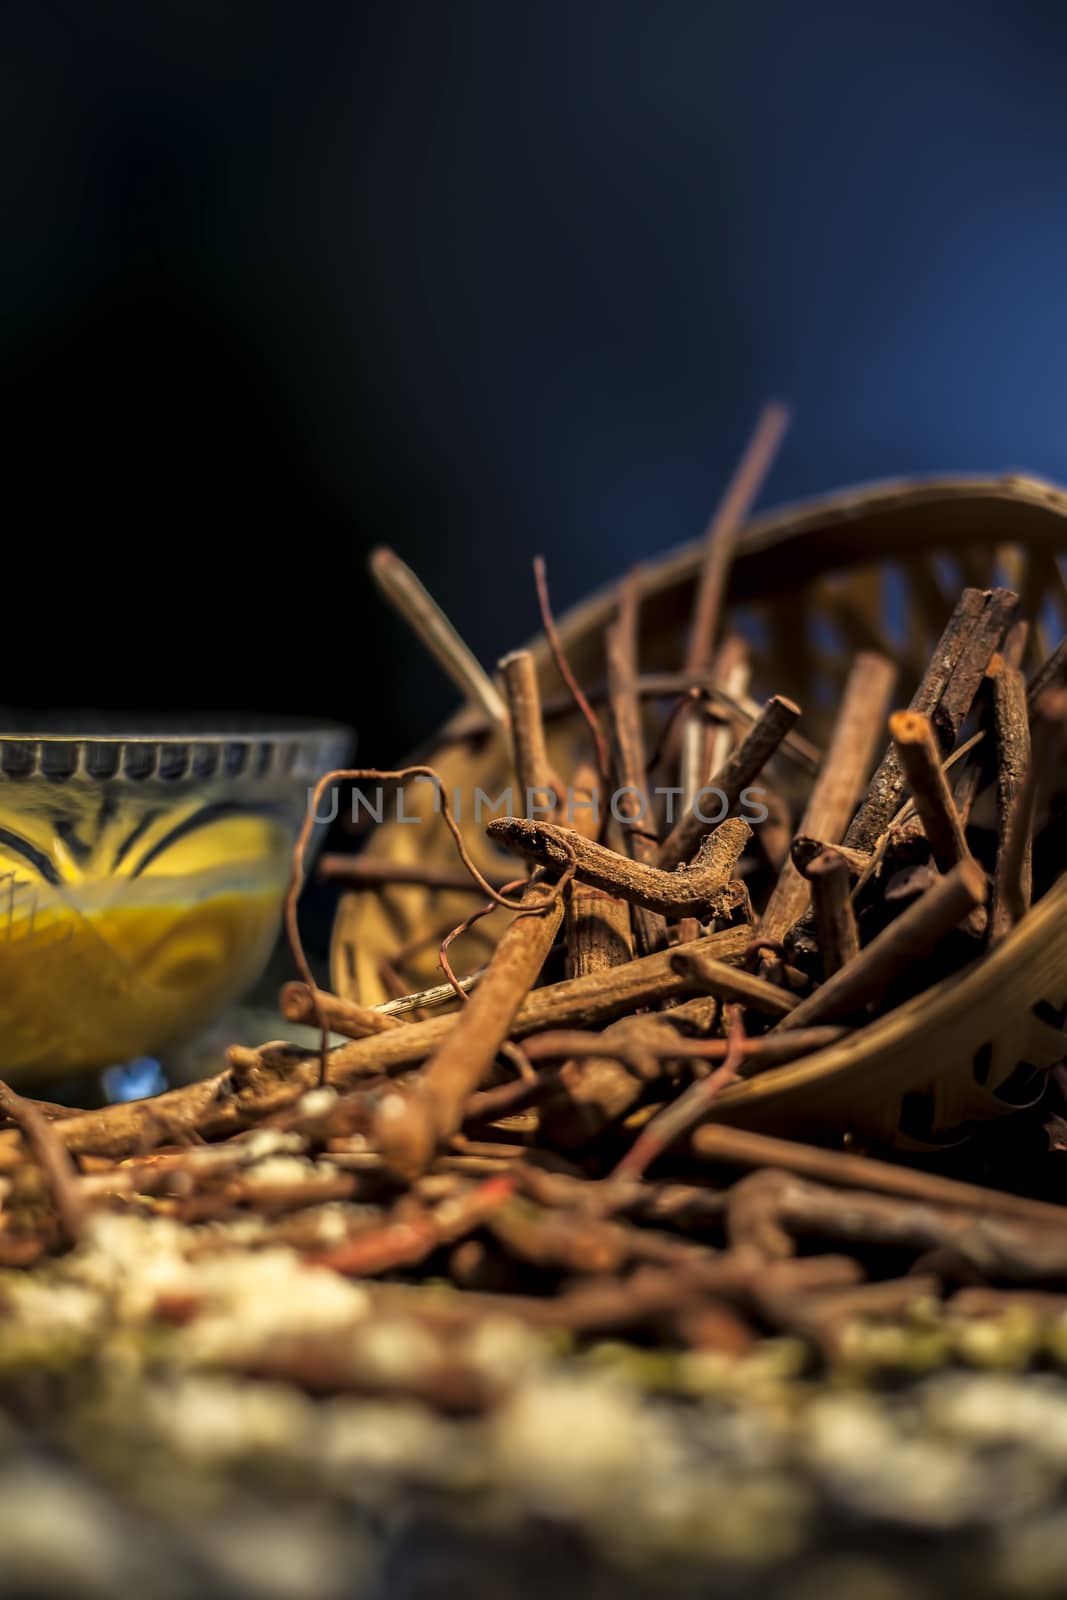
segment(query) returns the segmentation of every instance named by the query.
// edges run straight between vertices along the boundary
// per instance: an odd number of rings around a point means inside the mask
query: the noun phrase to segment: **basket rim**
[[[984,953],[963,970],[948,977],[830,1046],[726,1088],[701,1121],[733,1121],[731,1113],[739,1113],[737,1121],[786,1110],[789,1101],[815,1084],[824,1089],[832,1084],[840,1097],[851,1078],[863,1073],[868,1087],[871,1058],[895,1045],[905,1049],[917,1025],[941,1027],[981,1013],[976,1003],[996,991],[1002,992],[1022,973],[1029,973],[1033,987],[1022,1001],[1014,994],[1012,1006],[1035,1003],[1046,983],[1042,965],[1032,959],[1045,938],[1052,949],[1067,942],[1067,872],[1061,876],[994,950]],[[910,1081],[896,1066],[892,1074],[895,1091],[927,1083],[937,1070],[916,1050],[917,1063]],[[1067,992],[1067,962],[1060,951],[1059,965]],[[1062,932],[1056,941],[1057,924]]]
[[[1067,545],[1067,488],[1039,476],[1010,472],[999,474],[938,474],[874,480],[775,507],[749,520],[739,534],[735,555],[735,567],[772,548],[784,549],[812,535],[898,513],[909,517],[917,507],[941,508],[950,506],[980,522],[983,514],[1004,505],[1024,513],[1032,531],[1052,545]],[[566,610],[557,621],[563,645],[608,622],[619,581],[613,578]],[[655,576],[657,590],[696,576],[706,544],[700,535],[641,562],[643,572]],[[993,543],[1010,542],[1010,532],[992,521],[991,531],[983,536],[972,527],[955,529],[952,539]],[[527,644],[541,662],[548,649],[543,633],[538,633]],[[877,549],[852,552],[854,560],[879,558]]]
[[[49,783],[75,781],[94,786],[109,781],[158,779],[170,783],[188,779],[198,782],[221,775],[228,778],[257,779],[280,775],[319,777],[345,760],[353,746],[354,733],[340,724],[310,723],[258,733],[249,728],[198,732],[176,727],[173,732],[126,733],[118,722],[114,730],[70,735],[59,731],[7,733],[0,730],[0,790],[40,780]]]

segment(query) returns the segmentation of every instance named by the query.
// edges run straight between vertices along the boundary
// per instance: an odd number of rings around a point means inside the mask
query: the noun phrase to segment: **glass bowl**
[[[106,1066],[157,1052],[203,1025],[257,979],[276,939],[295,838],[313,785],[323,773],[346,762],[353,740],[347,729],[325,726],[270,733],[97,734],[0,734],[0,1076],[16,1081]]]

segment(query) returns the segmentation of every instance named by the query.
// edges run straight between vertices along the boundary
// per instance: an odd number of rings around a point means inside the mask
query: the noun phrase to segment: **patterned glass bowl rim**
[[[116,721],[115,728],[87,734],[58,730],[0,733],[0,780],[28,780],[141,783],[151,780],[174,783],[186,780],[200,782],[215,778],[258,781],[269,778],[315,779],[346,760],[354,742],[353,731],[338,723],[295,724],[290,728],[266,727],[261,731],[240,726],[201,731],[195,727],[142,733],[127,730]]]

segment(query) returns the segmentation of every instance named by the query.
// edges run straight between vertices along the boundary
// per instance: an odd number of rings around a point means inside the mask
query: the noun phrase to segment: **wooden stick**
[[[576,881],[572,885],[570,899],[565,915],[567,946],[567,977],[575,977],[603,971],[631,960],[634,954],[630,912],[628,902],[593,886]],[[576,811],[575,830],[593,841],[598,831],[597,819],[591,808]],[[576,774],[573,792],[595,794],[597,785],[596,774],[588,766]]]
[[[860,876],[870,865],[871,857],[869,853],[850,849],[842,844],[829,845],[824,841],[799,832],[791,843],[791,856],[798,870],[805,876],[811,863],[829,850],[845,862],[851,878]]]
[[[552,815],[563,795],[564,786],[552,767],[545,742],[539,686],[533,657],[530,651],[520,650],[506,655],[499,663],[508,705],[514,765],[524,803],[524,814],[535,806],[546,815]]]
[[[978,742],[962,765],[953,789],[953,800],[962,825],[966,830],[977,797],[993,777],[993,751],[985,730],[993,724],[993,682],[998,672],[1006,665],[1016,664],[1009,658],[1019,654],[1029,635],[1029,624],[1020,618],[1007,632],[1001,649],[992,655],[983,681],[976,694],[972,714],[981,727]],[[944,765],[947,773],[948,761]]]
[[[279,997],[279,1008],[283,1017],[292,1022],[320,1027],[324,1021],[331,1032],[341,1033],[351,1038],[359,1038],[381,1033],[403,1026],[396,1016],[340,998],[327,991],[312,988],[304,982],[292,981],[283,985]]]
[[[712,822],[704,821],[698,810],[691,807],[680,817],[655,857],[657,866],[668,870],[692,858],[707,834],[734,809],[746,787],[752,784],[800,715],[800,708],[792,701],[776,694],[765,705],[758,720],[722,767],[709,778],[704,794],[710,791],[720,816]]]
[[[711,708],[695,705],[682,718],[680,785],[680,809],[684,811],[690,808],[708,773],[716,771],[728,758],[733,742],[733,726],[720,712],[714,720]],[[716,652],[711,681],[712,690],[720,690],[739,702],[747,693],[751,672],[746,642],[737,635],[728,633]]]
[[[751,676],[751,666],[747,641],[737,634],[728,632],[717,652],[715,666],[715,682],[735,698],[741,699],[747,695]],[[724,719],[713,732],[710,742],[710,757],[707,770],[714,773],[725,765],[735,741],[735,728],[733,723]]]
[[[693,865],[670,872],[651,866],[643,866],[583,837],[575,831],[521,818],[498,818],[487,824],[489,838],[557,873],[571,860],[575,861],[575,878],[673,919],[690,914],[705,918],[724,912],[733,901],[727,889],[737,861],[752,833],[747,823],[737,817],[726,822],[706,839]]]
[[[880,738],[896,673],[893,662],[872,652],[857,655],[848,679],[829,748],[803,815],[799,831],[834,844],[843,832],[859,797]],[[810,898],[809,886],[790,859],[784,867],[760,921],[761,936],[781,941],[804,913]]]
[[[567,1028],[546,1030],[528,1038],[524,1048],[531,1062],[553,1062],[568,1056],[589,1058],[601,1053],[636,1066],[632,1038],[624,1031],[635,1019],[627,1017],[613,1027],[599,1033]],[[775,1031],[745,1039],[742,1049],[744,1075],[773,1066],[778,1066],[842,1040],[850,1030],[836,1024],[783,1033]],[[642,1031],[641,1046],[660,1058],[712,1062],[720,1062],[728,1051],[728,1041],[721,1037],[694,1039],[676,1033],[669,1019],[678,1016],[692,1001],[654,1018],[636,1019],[652,1025],[658,1032]]]
[[[814,858],[807,866],[806,875],[811,887],[819,950],[824,978],[829,978],[858,955],[860,947],[857,927],[851,901],[851,879],[848,865],[842,854],[830,847]]]
[[[542,881],[532,880],[522,899],[540,914],[519,913],[501,937],[481,981],[425,1068],[418,1101],[391,1095],[384,1100],[373,1118],[376,1144],[394,1173],[409,1179],[430,1164],[436,1148],[461,1128],[466,1100],[484,1079],[509,1033],[518,1012],[539,975],[562,919],[562,903]]]
[[[739,533],[770,469],[789,422],[789,411],[779,403],[770,403],[762,410],[746,450],[708,526],[705,536],[705,550],[694,608],[694,615],[685,666],[689,672],[708,666],[713,658],[716,631]]]
[[[993,679],[994,726],[997,752],[997,804],[999,836],[990,925],[990,943],[997,943],[1029,909],[1032,887],[1032,816],[1024,816],[1019,807],[1020,796],[1024,794],[1031,765],[1031,743],[1024,675],[1019,670],[1004,665]]]
[[[616,1116],[623,1117],[644,1089],[618,1061],[568,1060],[560,1067],[555,1093],[541,1117],[539,1128],[549,1132],[554,1121],[563,1132],[562,1147],[582,1142],[582,1132],[592,1139]],[[602,972],[633,958],[633,930],[630,905],[624,900],[594,886],[574,881],[567,912],[568,976]],[[595,819],[586,811],[587,826],[578,830],[594,841],[598,832]],[[605,1119],[598,1127],[597,1115]],[[595,775],[588,775],[595,786]]]
[[[920,712],[908,710],[894,713],[889,720],[890,733],[901,772],[909,787],[936,864],[944,874],[960,861],[971,858],[963,827],[941,764],[941,756],[928,718]]]
[[[384,594],[467,700],[480,707],[495,727],[502,729],[507,726],[507,712],[499,693],[445,614],[411,569],[390,549],[381,546],[370,554],[370,571]]]
[[[651,866],[656,860],[658,845],[648,830],[652,827],[648,789],[647,763],[640,703],[637,693],[639,581],[637,573],[629,573],[620,587],[618,617],[607,631],[605,644],[609,699],[614,737],[615,772],[620,794],[627,795],[623,827],[627,852],[635,862]],[[667,930],[664,918],[645,907],[634,912],[633,923],[638,950],[644,955],[667,946]]]
[[[1030,757],[1021,782],[1016,789],[1006,830],[1006,837],[1002,837],[997,863],[997,875],[1001,898],[1009,924],[1019,920],[1027,908],[1026,882],[1028,862],[1032,854],[1033,819],[1040,773],[1050,764],[1048,756],[1049,746],[1057,731],[1061,731],[1067,718],[1067,688],[1045,689],[1032,708]]]
[[[972,860],[964,860],[890,924],[846,966],[839,970],[776,1025],[780,1029],[807,1026],[844,1017],[881,998],[891,983],[916,962],[926,959],[938,945],[974,908],[985,903],[987,892],[986,877]]]
[[[629,1115],[646,1091],[648,1078],[635,1075],[625,1059],[610,1049],[610,1028],[598,1038],[599,1049],[568,1051],[568,1058],[561,1067],[541,1111],[538,1131],[555,1148],[569,1152],[580,1150]]]
[[[794,1009],[798,1002],[794,995],[743,970],[716,960],[706,953],[686,948],[672,952],[671,968],[703,991],[725,1001],[736,1002],[768,1015],[780,1017]]]
[[[457,997],[457,986],[467,994],[476,987],[484,973],[484,966],[452,982],[434,985],[422,990],[396,996],[387,1001],[380,1002],[370,1009],[385,1016],[402,1019],[424,1010],[431,1009],[454,1002]],[[346,1027],[338,1025],[333,1030],[339,1033],[346,1033]]]
[[[691,675],[711,667],[715,654],[716,636],[735,554],[738,537],[776,455],[790,418],[786,408],[773,402],[763,407],[744,453],[708,525],[704,538],[704,550],[694,602],[693,620],[685,660],[686,671]],[[687,806],[707,767],[702,759],[704,744],[701,714],[691,712],[684,715],[679,731],[682,751],[681,783]]]
[[[721,1063],[712,1074],[691,1084],[679,1097],[659,1111],[619,1162],[612,1175],[613,1180],[623,1181],[641,1178],[650,1164],[675,1142],[703,1115],[707,1108],[737,1077],[743,1060],[746,1035],[739,1007],[731,1007],[727,1014],[727,1051]]]
[[[966,589],[952,614],[909,708],[930,717],[942,755],[952,750],[992,656],[1012,619],[1017,597],[1011,591]],[[890,747],[872,780],[866,796],[849,827],[843,843],[854,849],[872,850],[900,806],[905,782],[894,748]]]
[[[535,556],[533,563],[535,586],[546,640],[559,676],[569,692],[571,701],[585,722],[593,742],[601,784],[604,789],[608,788],[610,763],[607,743],[595,711],[570,665],[553,613],[548,586],[546,562],[542,556]]]
[[[957,1253],[992,1276],[1016,1279],[1062,1279],[1067,1273],[1067,1238],[1061,1222],[1057,1227],[1014,1216],[986,1214],[978,1227],[972,1210],[854,1190],[844,1204],[839,1192],[785,1172],[769,1170],[750,1174],[731,1189],[728,1212],[731,1249],[764,1248],[770,1255],[789,1255],[794,1249],[793,1236],[897,1246],[920,1252],[942,1249]]]

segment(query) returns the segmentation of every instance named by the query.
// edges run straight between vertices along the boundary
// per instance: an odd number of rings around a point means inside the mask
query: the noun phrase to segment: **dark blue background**
[[[763,399],[788,397],[796,419],[764,499],[778,502],[865,478],[936,470],[1021,468],[1067,477],[1066,8],[1059,4],[728,4],[635,0],[393,0],[381,5],[128,4],[25,9],[10,29],[2,335],[14,402],[5,541],[5,701],[32,705],[227,706],[331,712],[361,727],[364,757],[396,757],[452,703],[450,693],[403,643],[364,579],[366,549],[384,539],[410,557],[488,663],[536,624],[527,557],[543,549],[561,605],[626,564],[699,532]]]

